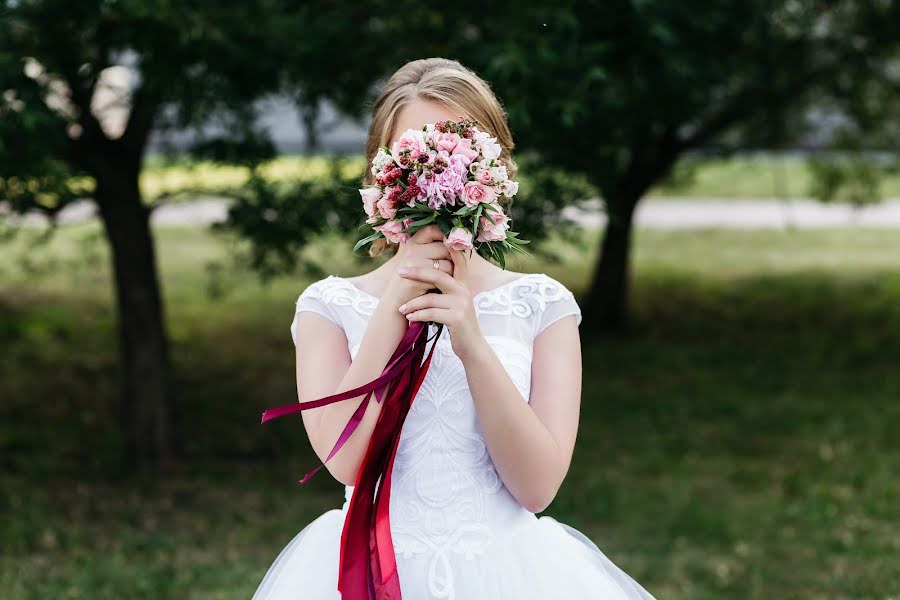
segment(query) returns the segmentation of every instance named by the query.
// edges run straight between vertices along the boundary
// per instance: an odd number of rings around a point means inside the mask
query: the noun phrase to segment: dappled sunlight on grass
[[[650,189],[650,196],[697,198],[788,198],[811,197],[813,178],[807,159],[797,156],[782,156],[775,154],[721,158],[687,159],[678,164],[673,180]],[[223,191],[245,184],[249,173],[247,168],[206,162],[178,161],[165,161],[160,157],[150,157],[139,180],[146,199],[152,199],[164,194],[194,189],[219,190]],[[264,163],[260,170],[269,181],[312,180],[329,176],[331,163],[334,157],[326,155],[283,155]],[[353,177],[361,176],[365,167],[364,156],[360,153],[344,156],[340,167],[345,175]],[[900,198],[900,172],[884,177],[881,188],[882,196],[886,198]]]
[[[168,164],[158,161],[151,161],[141,174],[140,181],[142,193],[147,200],[168,194],[197,189],[211,192],[232,190],[246,184],[250,173],[248,167],[207,162],[177,162]],[[334,166],[333,157],[325,155],[309,156],[290,155],[277,157],[260,165],[260,174],[269,181],[293,181],[314,180],[329,177]],[[338,168],[347,176],[361,176],[366,163],[362,155],[343,157]]]

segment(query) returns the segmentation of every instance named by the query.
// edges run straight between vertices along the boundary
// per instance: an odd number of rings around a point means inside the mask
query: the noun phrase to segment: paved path
[[[801,228],[871,227],[900,228],[900,199],[888,200],[878,204],[858,208],[847,204],[826,204],[810,199],[800,199],[785,201],[761,199],[704,199],[648,198],[639,205],[635,217],[638,226],[657,229],[679,229],[717,227],[747,229],[796,227]],[[604,225],[607,217],[600,211],[596,210],[578,215],[575,211],[568,211],[587,227],[594,228]]]
[[[640,204],[636,216],[637,226],[658,229],[682,229],[715,227],[748,229],[759,228],[821,228],[854,227],[900,228],[900,199],[891,199],[875,205],[858,208],[845,204],[825,204],[809,199],[782,201],[771,199],[714,199],[647,198]],[[152,223],[162,226],[206,225],[226,219],[226,201],[218,198],[202,198],[195,201],[162,206],[152,213]],[[60,223],[74,223],[94,218],[94,205],[87,201],[70,205],[60,216]],[[598,201],[591,210],[579,211],[567,209],[567,213],[590,229],[602,227],[606,220]],[[24,225],[43,224],[43,218],[39,215],[26,217]]]

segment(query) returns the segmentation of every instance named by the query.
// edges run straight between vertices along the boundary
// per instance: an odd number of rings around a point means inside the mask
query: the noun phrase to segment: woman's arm
[[[429,285],[404,279],[392,274],[367,325],[354,360],[349,356],[347,337],[340,327],[323,316],[305,310],[297,316],[296,373],[298,402],[304,402],[328,396],[363,385],[381,375],[409,324],[397,309],[402,303],[427,291]],[[312,446],[320,460],[325,461],[363,396],[300,412]],[[357,428],[338,452],[325,465],[335,478],[346,485],[354,485],[382,406],[372,397]],[[398,248],[397,255],[390,260],[401,265],[420,266],[426,264],[433,271],[432,263],[437,259],[442,271],[452,269],[449,251],[443,243],[443,234],[437,226],[428,226],[420,230]]]
[[[303,312],[298,315],[297,326],[296,371],[298,402],[304,402],[335,394],[364,384],[381,374],[407,327],[405,320],[388,302],[381,301],[372,316],[361,341],[355,360],[351,360],[344,331],[325,317],[312,312]],[[313,449],[322,462],[327,458],[342,431],[361,400],[362,396],[300,412]],[[337,480],[346,485],[353,485],[382,407],[380,402],[370,401],[357,428],[344,445],[325,465]]]
[[[544,511],[555,497],[569,469],[578,427],[581,390],[581,360],[580,341],[574,314],[561,319],[549,326],[535,338],[532,365],[532,380],[529,403],[525,400],[514,384],[494,351],[485,341],[474,350],[461,356],[483,434],[491,457],[503,481],[512,494],[524,507],[533,512]]]
[[[532,512],[540,512],[550,504],[562,483],[570,465],[578,426],[581,390],[581,348],[575,316],[562,318],[545,328],[534,340],[530,401],[526,402],[512,381],[496,354],[480,332],[467,282],[467,259],[462,252],[450,252],[454,262],[454,277],[441,273],[430,273],[425,269],[413,269],[401,276],[429,282],[442,290],[442,294],[426,294],[407,303],[404,311],[410,320],[430,320],[444,323],[450,331],[454,351],[463,363],[482,432],[493,462],[506,486],[521,504]]]

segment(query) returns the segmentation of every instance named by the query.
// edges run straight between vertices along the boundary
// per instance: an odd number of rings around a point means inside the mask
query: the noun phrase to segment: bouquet
[[[511,199],[518,191],[518,182],[509,179],[506,167],[499,160],[501,149],[495,138],[477,128],[474,121],[464,116],[455,121],[448,120],[426,125],[420,130],[410,129],[403,133],[392,148],[381,147],[373,159],[371,169],[377,185],[359,190],[367,217],[364,226],[374,231],[357,242],[354,251],[379,238],[384,238],[391,242],[404,242],[419,229],[433,223],[437,224],[444,234],[446,245],[455,250],[475,250],[486,259],[494,259],[505,269],[505,254],[511,251],[527,254],[522,247],[529,242],[510,230],[510,220],[499,204],[501,198]]]
[[[381,237],[393,242],[404,242],[419,229],[435,222],[445,235],[444,243],[454,250],[473,250],[505,267],[505,253],[512,251],[528,254],[521,246],[528,243],[510,230],[509,218],[498,204],[501,197],[511,198],[518,192],[518,183],[508,178],[506,167],[499,162],[500,148],[495,139],[477,129],[465,115],[458,120],[425,125],[422,130],[407,130],[391,149],[381,148],[373,160],[372,171],[377,185],[360,190],[371,233],[357,242],[353,251]],[[429,335],[429,324],[413,321],[379,377],[361,386],[328,397],[268,409],[262,414],[263,423],[281,416],[363,396],[325,461],[299,481],[304,483],[337,453],[358,426],[373,395],[383,406],[358,473],[341,537],[338,589],[343,600],[402,600],[392,540],[389,513],[392,467],[403,423],[430,364],[443,325],[438,324],[435,335]]]

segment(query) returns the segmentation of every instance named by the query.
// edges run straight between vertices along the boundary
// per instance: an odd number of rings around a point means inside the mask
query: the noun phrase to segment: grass
[[[654,197],[703,198],[794,198],[811,196],[813,177],[808,161],[801,157],[775,154],[760,154],[725,158],[684,159],[679,165],[670,181],[660,184],[651,190],[649,195]],[[150,198],[187,189],[202,188],[211,190],[228,189],[246,182],[248,174],[246,168],[205,163],[167,163],[158,158],[149,160],[141,178],[141,184],[145,197]],[[324,156],[285,155],[267,163],[262,171],[269,180],[327,177],[329,172],[329,160]],[[883,198],[900,198],[900,171],[885,177],[882,183],[881,194]],[[344,173],[349,176],[362,173],[364,166],[362,156],[350,158],[343,166]]]
[[[896,475],[900,470],[900,372],[896,369],[900,343],[900,237],[894,231],[848,230],[815,231],[638,231],[635,250],[634,331],[627,337],[597,339],[584,332],[585,382],[579,438],[568,479],[547,513],[584,531],[615,561],[662,600],[740,598],[897,599],[900,516]],[[117,357],[105,250],[92,224],[65,229],[49,249],[31,250],[23,243],[0,247],[0,334],[5,359],[0,364],[0,488],[0,588],[10,600],[57,598],[248,599],[277,552],[312,518],[343,502],[343,488],[322,472],[302,489],[293,481],[317,463],[297,422],[257,425],[261,409],[294,400],[293,359],[288,330],[293,302],[307,281],[297,275],[260,286],[250,274],[227,267],[227,244],[198,229],[156,229],[176,371],[180,468],[158,480],[125,471],[117,459],[123,443],[115,425]],[[596,244],[565,247],[562,263],[514,264],[513,270],[545,271],[581,294]],[[335,272],[348,274],[364,268],[331,241],[320,248]]]
[[[657,186],[649,193],[656,197],[739,198],[773,198],[784,199],[813,196],[814,175],[808,160],[800,156],[782,155],[771,153],[762,153],[726,158],[686,158],[678,164],[669,182]],[[884,175],[880,188],[881,198],[900,198],[900,171]]]

